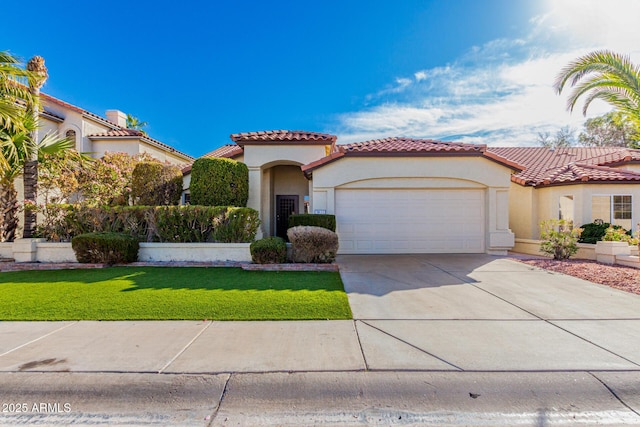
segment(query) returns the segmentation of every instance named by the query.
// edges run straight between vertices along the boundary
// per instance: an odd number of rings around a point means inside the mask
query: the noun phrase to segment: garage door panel
[[[336,190],[337,229],[340,239],[340,253],[456,253],[484,252],[485,239],[484,232],[484,194],[482,190],[408,190]]]

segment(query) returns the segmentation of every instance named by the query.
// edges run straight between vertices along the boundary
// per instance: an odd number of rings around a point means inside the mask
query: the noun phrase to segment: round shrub
[[[285,240],[279,237],[267,237],[253,242],[250,246],[250,250],[253,262],[259,264],[272,264],[285,263],[286,261],[287,250]]]
[[[287,235],[292,245],[292,257],[294,262],[307,263],[330,263],[334,261],[339,247],[338,238],[337,234],[325,228],[310,226],[297,226],[288,229]]]
[[[227,158],[199,158],[192,165],[190,189],[191,199],[191,204],[195,205],[216,206],[229,206],[246,207],[248,199],[248,169],[245,164]]]
[[[126,234],[107,232],[89,233],[79,235],[72,238],[72,247],[77,258],[80,263],[102,263],[110,265],[114,264],[135,262],[138,257],[139,244],[136,238]]]

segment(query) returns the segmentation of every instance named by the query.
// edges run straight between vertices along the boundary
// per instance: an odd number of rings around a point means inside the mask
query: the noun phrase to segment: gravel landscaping
[[[594,261],[573,259],[575,260],[560,261],[549,259],[516,259],[516,261],[537,267],[547,270],[569,275],[604,285],[631,293],[640,294],[640,269],[630,267],[601,264]]]

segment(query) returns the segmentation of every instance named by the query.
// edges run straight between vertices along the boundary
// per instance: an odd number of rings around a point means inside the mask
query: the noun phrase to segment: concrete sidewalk
[[[640,297],[503,259],[481,256],[340,257],[341,272],[354,314],[354,321],[254,322],[173,321],[169,322],[0,322],[0,402],[27,402],[30,412],[0,412],[0,425],[31,423],[51,424],[160,425],[546,425],[640,425]],[[62,411],[33,412],[32,402],[61,403]],[[64,403],[69,403],[72,411],[64,412]]]

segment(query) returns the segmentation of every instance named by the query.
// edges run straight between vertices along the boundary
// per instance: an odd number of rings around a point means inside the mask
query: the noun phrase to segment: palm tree
[[[31,115],[36,125],[32,127],[30,138],[33,144],[37,146],[38,138],[39,101],[40,89],[44,84],[48,76],[47,70],[43,58],[39,56],[35,56],[27,62],[27,69],[31,74],[29,81],[29,87],[33,101],[27,103],[27,113]],[[24,173],[23,177],[24,187],[24,196],[25,204],[30,201],[37,202],[37,189],[38,165],[37,150],[31,150],[23,165]],[[35,210],[31,209],[24,209],[24,223],[23,238],[30,238],[34,235],[37,224],[37,214]]]
[[[146,122],[140,121],[137,117],[130,115],[132,114],[127,114],[126,123],[127,128],[140,131],[142,134],[146,135],[146,132],[142,129],[148,125],[148,123]]]
[[[640,68],[632,63],[630,57],[606,50],[592,52],[573,61],[563,68],[557,77],[554,86],[555,90],[560,94],[568,82],[573,89],[567,101],[567,109],[572,112],[579,98],[586,96],[583,108],[583,114],[586,115],[587,110],[592,101],[599,99],[608,103],[621,113],[638,128],[640,128]]]
[[[0,177],[0,241],[14,241],[18,222],[18,209],[19,205],[14,183],[16,177],[22,173],[25,165],[30,159],[72,148],[76,145],[73,140],[61,139],[52,134],[46,134],[38,144],[33,138],[39,122],[30,112],[23,109],[20,118],[20,129],[8,128],[0,128],[0,148],[1,154],[7,161],[8,167],[1,170]],[[24,210],[36,212],[28,208]]]
[[[24,103],[32,102],[31,92],[28,89],[28,83],[31,77],[31,73],[27,70],[21,67],[19,60],[6,51],[0,51],[0,128],[10,130],[16,132],[23,129],[21,116],[24,108]],[[0,151],[0,172],[8,167],[7,160],[3,158]]]

